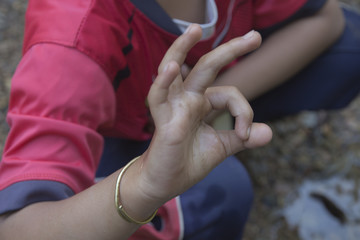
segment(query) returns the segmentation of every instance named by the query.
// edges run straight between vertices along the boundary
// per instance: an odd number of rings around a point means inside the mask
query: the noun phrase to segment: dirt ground
[[[244,239],[266,240],[277,239],[306,239],[306,234],[310,232],[311,239],[360,239],[360,232],[353,229],[360,226],[359,186],[360,166],[360,97],[347,108],[339,111],[329,111],[305,112],[270,123],[274,133],[274,138],[270,144],[260,149],[246,151],[239,154],[249,171],[254,183],[255,200],[253,210],[246,228]],[[2,153],[3,146],[8,130],[8,126],[5,120],[11,78],[21,55],[24,15],[26,4],[26,0],[0,0],[0,153]],[[318,231],[324,224],[327,232],[331,231],[326,219],[308,218],[308,222],[313,220],[312,229],[303,222],[295,223],[286,213],[302,197],[301,189],[308,180],[313,188],[310,198],[317,200],[323,208],[321,211],[330,213],[328,218],[341,223],[337,225],[346,232],[335,232],[330,235]],[[329,180],[334,178],[339,179],[336,195],[330,195]],[[346,183],[355,187],[346,189],[348,202],[344,205],[341,201]],[[360,0],[347,0],[346,2],[360,9]],[[314,188],[321,185],[326,187],[324,191]],[[292,211],[294,216],[298,216],[301,212]]]

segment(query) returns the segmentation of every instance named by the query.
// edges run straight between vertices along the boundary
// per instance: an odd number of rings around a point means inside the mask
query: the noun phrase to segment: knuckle
[[[241,106],[241,113],[238,115],[240,115],[244,118],[249,119],[253,119],[254,114],[253,110],[248,102],[237,87],[233,86],[227,86],[226,92],[230,97],[234,103],[242,105]]]
[[[220,62],[218,58],[216,60],[213,55],[209,54],[206,54],[201,57],[198,62],[198,67],[199,71],[206,71],[211,73],[209,74],[215,74],[219,71],[222,66],[221,61]]]
[[[247,118],[249,119],[253,119],[254,113],[252,109],[248,103],[246,111],[247,113]]]
[[[245,100],[243,96],[237,87],[233,86],[226,86],[226,91],[229,96],[235,101],[240,102],[243,104],[244,100]]]
[[[198,63],[199,65],[204,67],[205,66],[209,64],[209,59],[208,54],[201,56],[199,60],[198,59]]]

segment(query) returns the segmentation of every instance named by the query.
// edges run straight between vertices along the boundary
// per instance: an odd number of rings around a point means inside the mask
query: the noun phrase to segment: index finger
[[[239,37],[231,40],[221,45],[210,52],[201,57],[190,73],[185,81],[186,90],[199,93],[204,93],[207,88],[211,85],[216,78],[218,73],[222,68],[236,59],[241,56],[254,50],[260,46],[261,40],[260,34],[254,31],[252,31],[242,37]]]
[[[191,24],[185,32],[178,38],[177,38],[167,51],[160,64],[158,68],[159,73],[163,71],[165,66],[172,61],[174,61],[180,66],[182,65],[190,49],[200,40],[202,35],[202,31],[200,26],[196,24]]]

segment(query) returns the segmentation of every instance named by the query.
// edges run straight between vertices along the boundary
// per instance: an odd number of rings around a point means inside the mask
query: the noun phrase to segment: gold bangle
[[[141,157],[139,156],[132,160],[122,169],[117,178],[116,184],[115,195],[115,204],[118,214],[126,220],[127,222],[134,223],[141,225],[148,223],[156,216],[157,210],[147,219],[143,221],[139,221],[134,219],[128,215],[124,209],[123,205],[121,204],[120,197],[120,184],[122,177],[127,169],[139,158]]]

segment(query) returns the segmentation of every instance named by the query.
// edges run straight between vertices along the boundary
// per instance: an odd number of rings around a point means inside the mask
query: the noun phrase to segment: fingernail
[[[250,136],[251,128],[250,126],[247,130],[247,140]]]
[[[254,30],[251,30],[251,31],[244,35],[243,38],[244,39],[250,39],[254,34]]]
[[[163,71],[165,73],[169,68],[170,63],[167,63],[163,69],[162,73]]]

